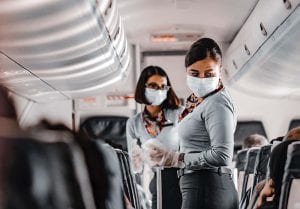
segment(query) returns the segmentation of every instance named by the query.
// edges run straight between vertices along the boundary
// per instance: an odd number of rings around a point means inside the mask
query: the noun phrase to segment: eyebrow
[[[189,69],[189,71],[196,72],[198,73],[200,71],[193,69]]]
[[[204,73],[214,71],[214,70],[210,68],[211,69],[204,70]],[[193,69],[188,70],[191,72],[192,71],[193,72],[197,72],[198,73],[200,71]]]
[[[154,84],[158,86],[160,85],[155,82],[149,82],[151,83],[145,83],[148,85],[152,85]],[[166,86],[168,84],[163,84],[160,86]]]
[[[203,72],[210,72],[215,70],[212,69],[208,69]]]

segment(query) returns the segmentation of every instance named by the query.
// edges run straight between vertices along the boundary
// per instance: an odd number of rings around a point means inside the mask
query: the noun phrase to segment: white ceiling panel
[[[58,91],[45,82],[39,79],[39,78],[32,74],[17,63],[16,63],[1,53],[0,54],[0,64],[1,62],[0,71],[1,82],[5,85],[14,92],[15,92],[27,98],[36,102],[42,102],[50,100],[55,98],[59,100],[70,99],[66,95]]]
[[[118,0],[118,5],[121,17],[122,17],[124,22],[126,33],[131,43],[135,43],[140,45],[144,51],[155,50],[178,50],[187,49],[191,42],[153,43],[150,42],[150,35],[154,33],[194,33],[215,38],[220,43],[230,43],[248,17],[258,1],[259,0],[245,0],[241,1],[231,0],[211,0],[209,1],[201,0]]]
[[[15,69],[10,66],[7,70],[12,73],[16,71],[21,70],[20,75],[24,74],[21,80],[33,76],[32,80],[39,79],[42,83],[46,83],[52,90],[60,92],[68,98],[81,97],[85,97],[100,91],[102,87],[110,84],[124,77],[125,72],[128,65],[129,58],[126,39],[115,1],[110,5],[108,1],[102,2],[86,0],[46,0],[42,1],[32,0],[26,0],[16,1],[4,0],[0,2],[0,51],[7,57],[14,62],[19,64],[23,69]],[[17,77],[7,78],[7,76],[2,79],[6,84],[13,84],[14,88],[13,90],[25,95],[26,92],[32,95],[29,89],[20,84]],[[49,89],[45,89],[41,86],[38,95],[49,94]],[[0,66],[4,66],[4,63],[0,63]]]

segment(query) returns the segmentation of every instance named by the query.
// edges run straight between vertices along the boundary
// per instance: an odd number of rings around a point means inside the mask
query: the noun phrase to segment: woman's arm
[[[135,173],[139,173],[142,172],[143,168],[144,158],[143,153],[141,148],[138,144],[138,141],[134,131],[134,121],[130,119],[129,119],[126,124],[126,129],[127,143],[129,158],[131,162],[133,172]]]
[[[126,132],[127,146],[128,152],[130,159],[132,156],[132,146],[134,138],[136,138],[133,130],[134,126],[133,128],[133,122],[131,118],[127,120],[126,127]]]
[[[210,147],[205,151],[198,153],[189,153],[184,156],[184,161],[187,168],[194,169],[199,169],[205,167],[212,167],[226,166],[230,164],[232,159],[233,154],[234,142],[234,132],[236,124],[236,120],[234,111],[232,106],[225,104],[221,102],[215,102],[208,105],[207,106],[202,115],[202,120],[204,120],[205,126],[209,136],[210,140]]]

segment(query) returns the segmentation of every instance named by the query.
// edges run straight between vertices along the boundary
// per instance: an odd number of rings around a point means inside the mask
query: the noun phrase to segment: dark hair
[[[138,103],[150,105],[145,96],[145,90],[146,86],[145,85],[150,77],[154,75],[164,76],[167,80],[167,85],[171,87],[171,84],[167,74],[166,73],[161,67],[155,66],[147,66],[142,72],[137,83],[136,89],[135,92],[135,99]],[[176,109],[179,107],[180,101],[176,95],[172,88],[170,88],[167,94],[167,98],[161,105],[161,107],[166,108]]]
[[[222,60],[222,53],[220,48],[216,42],[212,39],[208,38],[201,38],[192,44],[185,57],[185,67],[187,67],[200,60],[202,60],[208,57],[212,58],[213,59],[221,64]]]

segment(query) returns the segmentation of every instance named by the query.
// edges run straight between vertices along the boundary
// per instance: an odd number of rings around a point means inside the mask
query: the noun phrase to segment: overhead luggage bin
[[[47,0],[43,1],[13,1],[5,0],[0,2],[0,44],[1,62],[0,79],[12,90],[29,99],[39,102],[47,102],[43,96],[54,93],[60,94],[54,99],[66,99],[91,96],[99,93],[103,87],[111,84],[123,78],[127,75],[126,71],[129,65],[129,49],[122,22],[117,9],[115,0],[107,1],[70,0],[60,1]],[[6,65],[7,62],[14,62],[16,67]],[[31,89],[39,89],[39,92],[33,93]],[[31,80],[39,80],[32,84]],[[54,100],[49,97],[49,101]]]
[[[298,85],[300,74],[298,67],[300,63],[298,57],[300,50],[300,44],[299,40],[300,34],[300,15],[299,0],[260,0],[251,14],[229,47],[225,54],[224,64],[225,72],[229,79],[229,85],[246,93],[257,96],[270,97],[300,99],[300,89]]]

